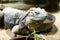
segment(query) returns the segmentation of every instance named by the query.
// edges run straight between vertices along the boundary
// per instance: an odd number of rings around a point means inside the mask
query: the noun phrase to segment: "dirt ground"
[[[52,14],[56,17],[56,20],[51,31],[51,32],[48,33],[42,34],[47,40],[60,40],[60,11],[53,13]],[[6,32],[7,30],[5,30],[4,29],[2,30],[0,29],[0,40],[9,40],[11,37],[9,36],[10,35],[9,32]],[[9,35],[8,34],[9,34]]]

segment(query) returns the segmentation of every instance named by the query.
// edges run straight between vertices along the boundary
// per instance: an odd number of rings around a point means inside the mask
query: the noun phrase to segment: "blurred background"
[[[53,11],[54,12],[59,10],[60,2],[60,0],[0,0],[0,9],[2,9],[6,7],[12,7],[24,10],[26,10],[32,7],[40,7],[45,9],[46,11],[51,12]]]
[[[3,10],[5,7],[13,7],[13,8],[21,9],[21,10],[27,10],[30,9],[31,7],[41,7],[41,8],[44,8],[47,12],[51,12],[52,15],[54,15],[56,19],[55,23],[54,23],[53,29],[51,30],[51,32],[47,33],[46,34],[43,34],[45,38],[48,40],[60,40],[60,0],[0,0],[0,10]],[[11,36],[11,33],[9,32],[9,30],[6,30],[4,29],[2,30],[0,29],[0,40],[9,40],[11,37],[10,37]],[[0,22],[0,27],[3,27],[1,26],[4,23],[3,21],[5,20],[2,19],[3,20],[2,22]],[[55,12],[53,13],[53,12]],[[0,20],[1,21],[1,20]],[[3,23],[2,22],[3,22]],[[2,24],[1,23],[2,23]]]

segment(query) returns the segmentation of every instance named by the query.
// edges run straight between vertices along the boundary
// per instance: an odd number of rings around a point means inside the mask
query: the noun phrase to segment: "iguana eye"
[[[35,12],[37,16],[39,13],[39,12]]]

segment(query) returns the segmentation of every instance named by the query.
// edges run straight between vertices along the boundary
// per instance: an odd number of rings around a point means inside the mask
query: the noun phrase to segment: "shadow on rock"
[[[51,29],[46,33],[42,33],[48,35],[52,35],[56,34],[57,30],[58,32],[58,27],[57,29],[56,25],[53,25]]]

